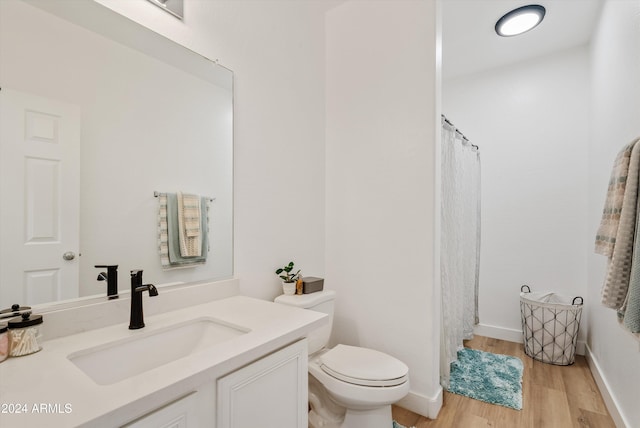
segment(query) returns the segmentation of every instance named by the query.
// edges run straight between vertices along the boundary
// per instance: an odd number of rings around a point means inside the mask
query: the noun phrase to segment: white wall
[[[434,418],[441,403],[438,369],[439,359],[439,273],[436,260],[437,185],[439,114],[439,65],[436,50],[439,20],[436,1],[350,1],[328,12],[326,20],[327,57],[326,210],[326,286],[336,290],[338,294],[333,341],[382,350],[404,361],[410,369],[411,394],[401,405]]]
[[[333,2],[319,1],[249,1],[245,0],[185,1],[185,16],[182,22],[147,1],[111,0],[97,1],[173,40],[232,69],[235,77],[234,100],[235,187],[234,194],[234,266],[244,294],[269,299],[282,292],[274,269],[292,260],[309,276],[324,276],[325,257],[324,194],[324,12]]]
[[[610,173],[616,153],[626,144],[640,135],[640,30],[640,1],[612,1],[605,2],[598,27],[592,42],[591,60],[592,74],[592,109],[590,118],[588,235],[589,272],[588,285],[588,300],[594,304],[588,306],[589,333],[588,344],[592,359],[620,412],[617,418],[629,427],[640,427],[640,408],[637,401],[637,393],[640,382],[640,343],[617,324],[615,313],[599,304],[601,287],[604,279],[606,264],[605,257],[593,253],[593,241],[600,220]]]
[[[480,150],[482,170],[482,233],[479,302],[480,328],[478,333],[514,341],[522,341],[519,301],[520,286],[528,283],[533,291],[551,291],[570,296],[582,295],[590,306],[596,303],[586,298],[587,267],[586,263],[587,241],[586,232],[588,108],[589,96],[588,51],[583,47],[521,63],[445,81],[443,85],[443,111]],[[583,338],[586,330],[584,323],[581,331]]]

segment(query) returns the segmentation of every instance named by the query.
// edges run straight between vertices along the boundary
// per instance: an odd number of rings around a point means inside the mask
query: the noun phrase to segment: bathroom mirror
[[[129,290],[129,270],[144,269],[144,283],[172,285],[233,277],[233,226],[233,77],[231,71],[133,22],[94,1],[6,0],[0,1],[0,96],[2,100],[0,164],[0,309],[15,303],[31,305],[96,295],[106,296],[106,281],[96,281],[101,270],[94,265],[119,265],[119,291]],[[205,265],[170,270],[162,269],[158,247],[158,199],[153,193],[181,191],[209,197],[209,251]],[[24,147],[24,153],[16,153],[15,147]]]

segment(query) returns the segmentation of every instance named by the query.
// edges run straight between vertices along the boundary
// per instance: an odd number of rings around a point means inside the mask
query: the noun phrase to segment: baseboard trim
[[[632,426],[629,425],[620,411],[615,398],[603,373],[597,360],[590,349],[587,344],[585,355],[588,365],[602,396],[606,406],[617,428],[624,428]]]
[[[518,343],[523,343],[522,331],[514,329],[483,324],[477,324],[474,328],[474,334]]]
[[[436,419],[443,403],[443,390],[440,385],[436,394],[434,397],[430,397],[410,391],[405,397],[395,404],[401,407],[431,419]]]
[[[479,324],[474,327],[474,334],[507,341],[519,343],[523,343],[523,334],[521,330],[512,329],[503,327],[494,326],[483,324]],[[576,354],[581,355],[586,355],[586,343],[579,339],[576,345]]]

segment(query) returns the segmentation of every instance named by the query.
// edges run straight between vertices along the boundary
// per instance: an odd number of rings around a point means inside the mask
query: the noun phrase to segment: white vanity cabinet
[[[249,427],[272,428],[292,427],[308,428],[308,363],[307,340],[303,339],[217,380],[217,428],[245,428]]]
[[[207,383],[197,390],[172,402],[161,407],[130,423],[123,426],[122,428],[184,428],[215,427],[215,383]]]
[[[228,428],[294,428],[308,428],[308,356],[306,339],[302,339],[220,378],[215,382],[207,383],[197,390],[170,403],[124,426],[123,428],[194,428],[205,427]]]

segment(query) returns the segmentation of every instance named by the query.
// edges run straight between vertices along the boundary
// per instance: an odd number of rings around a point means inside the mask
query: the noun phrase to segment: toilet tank
[[[331,290],[325,290],[309,294],[295,295],[280,295],[275,300],[276,303],[288,305],[324,313],[329,315],[329,322],[316,330],[309,333],[307,337],[308,341],[309,355],[318,351],[328,344],[331,332],[333,319],[334,309],[335,291]]]

